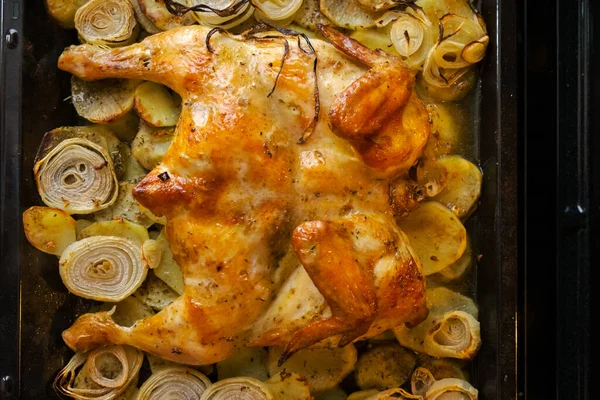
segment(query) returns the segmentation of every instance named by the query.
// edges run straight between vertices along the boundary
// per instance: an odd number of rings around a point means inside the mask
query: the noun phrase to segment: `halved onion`
[[[254,11],[254,7],[251,6],[249,2],[240,6],[241,0],[186,0],[187,6],[192,7],[200,5],[204,5],[216,10],[232,10],[231,15],[221,16],[213,12],[207,11],[202,12],[198,11],[191,13],[196,21],[203,25],[214,27],[220,27],[224,29],[229,29],[241,23],[251,16]],[[237,6],[240,8],[236,10]]]
[[[474,388],[471,384],[463,380],[454,378],[446,378],[435,382],[429,389],[424,397],[428,400],[461,399],[459,400],[476,400],[478,397],[478,390]]]
[[[49,206],[61,209],[70,214],[88,214],[108,207],[116,201],[118,194],[118,183],[114,168],[112,159],[104,148],[88,140],[79,138],[73,138],[62,141],[34,166],[34,173],[39,193],[44,203]]]
[[[113,399],[126,390],[136,380],[143,361],[143,353],[133,347],[117,345],[103,347],[88,353],[77,353],[59,373],[52,384],[56,392],[61,395],[80,400],[94,399],[99,400],[108,400]],[[85,372],[93,384],[86,387],[78,387],[76,380],[77,372],[82,366],[86,370],[81,373]],[[106,369],[110,369],[112,374],[117,375],[113,378],[105,377],[102,372]],[[115,358],[120,367],[115,368],[114,361]],[[102,357],[107,355],[111,358]]]
[[[471,314],[461,311],[453,311],[444,315],[425,337],[424,344],[425,351],[432,356],[441,357],[449,357],[465,359],[469,359],[473,357],[478,350],[481,344],[480,331],[480,324]]]
[[[446,357],[462,359],[473,359],[481,344],[480,331],[480,325],[477,320],[478,310],[472,299],[442,287],[437,287],[427,290],[428,307],[430,311],[426,320],[411,329],[401,325],[393,330],[400,344],[416,351],[428,354],[435,357]]]
[[[190,368],[176,366],[161,368],[150,376],[141,387],[136,400],[184,399],[197,399],[204,398],[203,394],[212,383],[205,375],[200,372]]]
[[[75,15],[74,24],[81,39],[85,42],[92,44],[112,46],[122,46],[130,44],[134,42],[137,36],[139,29],[135,15],[134,9],[129,1],[113,0],[91,0],[77,10]]]
[[[81,297],[100,301],[117,302],[122,300],[136,291],[146,278],[148,268],[143,259],[140,245],[130,240],[115,236],[94,236],[77,241],[70,245],[62,254],[59,265],[59,271],[63,282],[70,292]]]
[[[414,369],[411,379],[411,390],[413,394],[417,395],[424,396],[431,386],[435,383],[435,379],[432,373],[428,369],[421,367]]]
[[[421,9],[408,7],[404,12],[397,13],[397,18],[391,26],[390,35],[391,40],[397,52],[407,63],[411,69],[416,69],[420,68],[428,55],[435,42],[432,28],[432,24]]]
[[[221,380],[208,387],[202,396],[200,400],[227,400],[231,399],[246,400],[276,400],[268,385],[254,378],[246,377],[235,377]]]
[[[290,18],[296,13],[302,4],[303,0],[254,0],[253,5],[264,14],[265,17],[270,20],[277,21],[284,20]]]

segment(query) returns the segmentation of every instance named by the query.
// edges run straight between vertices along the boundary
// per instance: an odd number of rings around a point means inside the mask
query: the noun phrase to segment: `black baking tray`
[[[70,94],[69,76],[56,68],[56,61],[61,51],[76,40],[74,33],[65,31],[49,21],[42,0],[3,0],[1,33],[15,30],[2,41],[0,80],[0,122],[1,126],[0,179],[1,220],[0,229],[0,398],[42,399],[55,397],[50,384],[54,376],[71,355],[59,336],[87,306],[84,301],[67,293],[56,271],[56,258],[37,251],[28,244],[22,232],[21,215],[26,208],[39,202],[31,171],[36,150],[44,133],[58,126],[76,124],[77,117],[71,104],[65,100]],[[474,221],[477,249],[483,256],[478,266],[476,281],[483,345],[473,365],[473,381],[483,399],[513,399],[524,396],[524,348],[519,340],[522,335],[524,258],[522,248],[524,224],[518,217],[524,214],[518,205],[523,203],[522,162],[518,144],[523,126],[523,46],[524,7],[516,0],[482,0],[479,5],[491,36],[489,49],[481,70],[482,78],[475,95],[478,110],[473,122],[478,133],[476,155],[484,173],[482,198]]]

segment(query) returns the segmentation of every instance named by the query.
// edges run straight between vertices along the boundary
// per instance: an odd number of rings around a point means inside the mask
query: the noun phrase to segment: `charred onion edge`
[[[241,0],[231,6],[224,9],[216,9],[209,6],[203,4],[199,4],[191,7],[187,7],[179,3],[174,0],[164,0],[164,3],[168,11],[172,14],[178,16],[182,16],[188,12],[196,12],[213,13],[221,17],[228,17],[234,15],[242,9],[246,4],[250,3],[250,0]]]

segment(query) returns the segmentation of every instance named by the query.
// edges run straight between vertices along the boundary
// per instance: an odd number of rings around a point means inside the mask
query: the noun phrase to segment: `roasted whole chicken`
[[[252,32],[237,36],[195,25],[159,33],[131,46],[111,49],[90,45],[71,46],[60,57],[58,67],[88,81],[109,78],[145,79],[166,85],[183,97],[183,108],[173,142],[162,162],[133,189],[135,198],[155,214],[167,216],[167,237],[184,277],[185,293],[161,312],[128,328],[117,325],[107,311],[83,315],[62,336],[74,351],[85,351],[107,343],[127,344],[176,362],[198,365],[218,362],[245,346],[283,346],[282,362],[296,351],[311,346],[342,346],[403,324],[416,324],[426,319],[425,280],[421,264],[395,220],[389,194],[394,181],[416,163],[431,131],[426,108],[413,90],[414,76],[400,59],[368,48],[328,27],[319,27],[328,41],[302,38],[289,32]]]

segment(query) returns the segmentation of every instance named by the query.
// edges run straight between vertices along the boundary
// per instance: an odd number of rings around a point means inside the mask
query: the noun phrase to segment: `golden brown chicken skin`
[[[214,363],[229,356],[241,346],[286,346],[285,356],[314,344],[341,346],[405,323],[417,323],[427,316],[422,265],[394,221],[388,193],[391,180],[417,162],[430,129],[426,110],[412,90],[414,78],[400,60],[368,49],[329,28],[321,28],[334,44],[312,39],[314,54],[292,36],[265,39],[234,37],[215,33],[206,47],[208,28],[195,26],[175,29],[149,37],[140,43],[114,50],[85,45],[68,48],[59,59],[59,67],[84,79],[123,78],[151,80],[168,86],[182,96],[183,107],[172,144],[160,165],[148,174],[133,191],[137,200],[156,214],[167,216],[167,233],[171,248],[184,276],[185,293],[161,312],[128,328],[116,325],[108,313],[85,314],[63,334],[64,341],[77,352],[108,343],[128,344],[173,361],[197,365]],[[320,102],[319,122],[315,122],[315,78]],[[289,49],[281,66],[286,42]],[[316,77],[312,67],[317,56]]]

